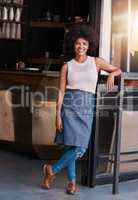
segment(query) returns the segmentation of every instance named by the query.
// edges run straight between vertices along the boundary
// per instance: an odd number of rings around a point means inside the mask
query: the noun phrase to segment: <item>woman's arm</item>
[[[57,114],[60,114],[63,101],[65,91],[66,87],[67,79],[67,64],[64,64],[61,69],[60,73],[59,88],[58,97],[56,103],[56,108]]]
[[[61,113],[61,108],[63,103],[64,95],[66,87],[67,81],[67,64],[64,64],[61,69],[60,74],[59,86],[59,90],[57,99],[56,104],[56,128],[60,130],[62,128]]]
[[[109,92],[113,87],[114,85],[114,77],[120,75],[122,72],[120,68],[116,66],[114,66],[105,61],[104,59],[100,58],[96,58],[96,62],[97,70],[100,71],[98,70],[103,70],[107,72],[109,72],[109,74],[107,80],[107,88]]]

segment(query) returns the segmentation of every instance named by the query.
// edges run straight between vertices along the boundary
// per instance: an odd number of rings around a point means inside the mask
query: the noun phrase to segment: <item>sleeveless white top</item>
[[[72,61],[67,62],[68,67],[67,84],[66,88],[73,89],[78,89],[83,90],[89,92],[95,93],[98,76],[98,73],[96,67],[95,58],[93,57],[87,56],[87,58],[83,63],[79,63],[74,59],[70,60]]]

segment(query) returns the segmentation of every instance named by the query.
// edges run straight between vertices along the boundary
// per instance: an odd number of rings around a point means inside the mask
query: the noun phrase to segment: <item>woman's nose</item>
[[[83,47],[83,44],[80,44],[80,47]]]

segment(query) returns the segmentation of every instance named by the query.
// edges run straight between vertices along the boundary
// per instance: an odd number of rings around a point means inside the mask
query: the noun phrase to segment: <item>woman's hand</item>
[[[110,91],[111,91],[114,85],[114,77],[117,76],[121,75],[122,72],[120,68],[116,66],[114,66],[105,61],[104,59],[100,58],[96,58],[96,63],[97,71],[102,70],[103,70],[110,73],[107,79],[107,90]]]
[[[60,131],[64,128],[63,127],[62,120],[60,115],[57,115],[56,118],[56,129]]]
[[[107,90],[110,92],[114,86],[114,77],[113,73],[110,73],[108,76],[106,86],[107,84]]]

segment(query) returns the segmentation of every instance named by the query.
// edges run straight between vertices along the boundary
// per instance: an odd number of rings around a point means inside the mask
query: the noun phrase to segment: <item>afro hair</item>
[[[75,41],[79,38],[84,38],[87,42],[88,40],[89,46],[88,55],[92,55],[92,53],[98,46],[98,41],[97,36],[91,25],[87,23],[82,23],[83,22],[79,23],[75,23],[71,25],[69,29],[65,34],[63,46],[63,49],[65,61],[67,61],[73,58],[75,54],[74,49],[74,45]]]

